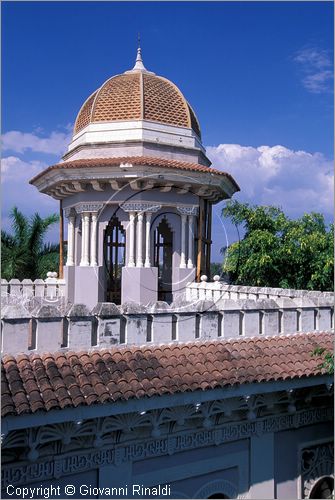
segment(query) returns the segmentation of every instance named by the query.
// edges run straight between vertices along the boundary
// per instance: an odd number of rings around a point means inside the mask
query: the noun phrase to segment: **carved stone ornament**
[[[97,203],[90,202],[86,203],[80,203],[78,204],[74,207],[77,213],[90,212],[98,212],[103,207],[103,203]]]
[[[182,206],[178,206],[177,209],[181,215],[192,215],[197,216],[198,214],[199,209],[198,206],[188,206],[190,207]]]
[[[126,212],[149,212],[154,213],[158,211],[161,207],[161,205],[153,203],[145,202],[131,202],[127,203],[123,203],[120,207],[121,208]]]

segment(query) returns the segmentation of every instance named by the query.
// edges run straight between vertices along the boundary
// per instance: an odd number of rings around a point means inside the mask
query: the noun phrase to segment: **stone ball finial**
[[[208,281],[208,277],[206,275],[202,275],[200,278],[201,281],[206,282]]]
[[[218,275],[214,275],[213,280],[213,281],[217,282],[220,281],[220,276]]]

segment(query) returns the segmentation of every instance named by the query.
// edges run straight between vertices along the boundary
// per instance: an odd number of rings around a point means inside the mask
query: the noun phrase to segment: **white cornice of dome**
[[[93,144],[120,144],[135,141],[139,141],[184,148],[202,151],[205,155],[206,151],[196,134],[191,128],[162,124],[157,122],[145,120],[130,120],[128,121],[117,121],[109,122],[91,123],[75,135],[68,147],[68,153],[81,146]]]

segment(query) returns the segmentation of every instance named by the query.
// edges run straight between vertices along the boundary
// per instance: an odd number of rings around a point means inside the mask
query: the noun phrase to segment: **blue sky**
[[[2,75],[3,191],[3,226],[8,227],[8,210],[14,203],[28,214],[38,209],[43,214],[57,209],[57,204],[27,185],[27,180],[48,164],[57,162],[65,148],[75,116],[86,97],[109,77],[133,67],[139,31],[146,68],[175,82],[193,106],[200,121],[204,143],[215,166],[232,173],[241,186],[240,201],[280,204],[290,216],[296,217],[309,210],[322,211],[330,221],[332,212],[333,106],[333,2],[313,2],[122,2],[2,2]],[[218,248],[222,245],[221,231],[215,231],[214,258],[219,258]],[[215,228],[219,228],[219,206],[215,211]]]

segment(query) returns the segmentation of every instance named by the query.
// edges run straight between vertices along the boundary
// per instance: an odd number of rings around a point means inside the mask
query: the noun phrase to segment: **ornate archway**
[[[106,227],[104,237],[104,264],[106,272],[106,300],[109,302],[113,302],[116,304],[121,304],[121,278],[122,268],[125,264],[126,233],[117,217],[113,216]]]

